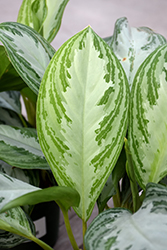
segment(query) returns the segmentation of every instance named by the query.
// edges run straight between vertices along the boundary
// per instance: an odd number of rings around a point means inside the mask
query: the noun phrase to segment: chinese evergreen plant
[[[72,206],[76,213],[81,219],[83,223],[83,235],[84,249],[88,250],[115,249],[133,249],[137,250],[148,249],[166,249],[167,241],[166,233],[167,229],[167,184],[166,180],[167,170],[167,156],[166,152],[167,138],[167,117],[166,113],[167,97],[167,46],[166,39],[162,36],[145,27],[131,29],[126,18],[120,18],[116,22],[113,36],[103,39],[98,36],[89,26],[75,35],[63,44],[56,53],[49,43],[53,34],[48,35],[47,25],[43,21],[39,23],[39,18],[46,18],[47,9],[44,1],[33,1],[31,8],[32,13],[29,23],[0,23],[0,38],[19,80],[14,82],[13,88],[19,88],[26,103],[28,99],[27,110],[29,118],[31,106],[36,111],[35,105],[38,97],[36,113],[38,138],[33,129],[18,126],[0,125],[0,156],[3,161],[20,168],[28,169],[28,165],[38,165],[40,153],[41,159],[39,165],[48,164],[58,185],[53,187],[42,189],[13,178],[5,173],[0,175],[1,185],[1,207],[0,228],[27,238],[33,240],[45,249],[51,249],[34,236],[25,217],[23,219],[24,225],[16,223],[16,212],[25,216],[20,206],[31,205],[46,201],[54,200],[60,207],[63,213],[66,227],[73,249],[79,249],[73,235],[68,218],[68,209]],[[87,229],[87,222],[97,201],[99,214]],[[26,161],[14,158],[16,152],[26,159],[29,153],[34,162],[25,166]],[[30,9],[24,4],[20,11],[20,19],[26,10],[28,14]],[[112,197],[114,204],[114,208],[109,208],[107,202]],[[62,12],[58,9],[57,16],[62,16]],[[14,163],[9,161],[10,156],[15,159]],[[36,24],[30,25],[34,19]],[[25,123],[30,122],[21,118]],[[42,37],[43,35],[49,42]]]

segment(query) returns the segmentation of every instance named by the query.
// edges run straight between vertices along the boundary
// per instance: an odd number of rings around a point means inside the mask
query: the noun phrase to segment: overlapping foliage
[[[145,27],[139,28],[131,28],[126,18],[120,18],[116,23],[113,36],[105,39],[100,38],[89,26],[75,35],[62,45],[56,53],[49,43],[59,30],[63,11],[68,1],[35,0],[30,1],[24,0],[20,9],[17,23],[0,23],[0,39],[4,45],[0,47],[0,55],[4,61],[0,66],[0,108],[1,115],[0,122],[0,157],[1,161],[0,172],[1,187],[0,206],[1,211],[0,220],[0,229],[7,231],[0,240],[0,245],[4,247],[6,239],[13,237],[13,242],[21,243],[24,237],[34,241],[45,249],[52,249],[36,238],[23,209],[19,206],[29,205],[52,200],[56,201],[62,210],[71,243],[74,249],[79,249],[76,243],[69,224],[68,209],[72,206],[83,222],[83,236],[86,232],[84,243],[85,249],[152,249],[152,244],[158,249],[165,250],[167,245],[166,230],[166,184],[167,167],[166,163],[167,127],[166,114],[167,98],[167,48],[166,39],[162,36]],[[40,190],[38,186],[39,182],[38,172],[51,170],[59,186]],[[92,223],[88,229],[86,225],[96,202],[101,213]],[[27,111],[27,118],[23,117],[18,99],[22,95]],[[107,202],[112,196],[115,208],[109,209]],[[6,248],[14,246],[6,240]],[[36,116],[36,102],[38,97],[37,112]],[[37,116],[37,133],[36,130],[36,118]]]

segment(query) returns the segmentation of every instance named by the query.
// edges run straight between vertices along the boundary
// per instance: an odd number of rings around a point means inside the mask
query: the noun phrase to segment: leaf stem
[[[79,248],[75,240],[71,227],[69,220],[68,211],[67,211],[61,206],[59,207],[61,208],[63,215],[65,224],[68,236],[72,246],[74,250],[79,250]]]
[[[28,127],[22,115],[19,114],[19,117],[24,127]]]
[[[36,128],[36,104],[29,99],[23,94],[22,95],[22,96],[24,103],[26,109],[28,122],[35,128]]]
[[[135,175],[133,163],[132,157],[129,149],[128,141],[125,137],[125,150],[127,159],[127,163],[126,167],[128,176],[129,176],[131,189],[133,202],[133,212],[135,212],[140,208],[141,204],[139,193],[136,180]]]
[[[53,250],[53,248],[52,248],[48,245],[39,239],[35,237],[34,237],[30,240],[32,240],[40,246],[45,250]]]
[[[113,199],[114,207],[120,207],[121,206],[121,202],[120,189],[119,183],[118,181],[117,186],[115,189],[116,189],[116,193],[117,194],[113,195]]]
[[[84,244],[84,238],[87,228],[87,223],[83,220],[82,219],[83,231],[83,250],[86,250]]]

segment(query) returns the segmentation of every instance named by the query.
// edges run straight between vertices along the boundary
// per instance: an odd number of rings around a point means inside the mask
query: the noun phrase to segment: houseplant
[[[1,137],[6,138],[8,143],[13,147],[13,154],[10,153],[6,147],[3,147],[0,158],[0,171],[11,176],[38,187],[44,188],[57,185],[53,177],[48,164],[45,159],[40,147],[37,137],[36,128],[36,106],[37,94],[32,91],[25,82],[30,81],[27,76],[26,80],[19,75],[11,63],[9,58],[5,50],[4,46],[0,46],[0,56],[1,60],[0,67],[0,114],[1,112],[0,124],[2,124]],[[69,0],[57,1],[31,1],[23,0],[22,4],[19,11],[17,22],[25,24],[32,28],[26,32],[27,37],[29,35],[34,38],[38,32],[41,36],[38,38],[40,46],[39,50],[36,52],[39,53],[38,58],[33,57],[29,51],[27,51],[27,55],[31,58],[32,68],[35,67],[36,71],[33,80],[37,85],[42,78],[44,71],[55,52],[50,43],[54,38],[59,30],[64,9]],[[59,221],[59,210],[56,203],[51,202],[50,207],[48,203],[40,205],[40,211],[36,211],[38,207],[28,206],[24,207],[24,211],[36,221],[36,226],[39,222],[39,219],[43,221],[44,227],[47,227],[46,231],[41,233],[46,235],[42,238],[44,239],[53,246],[55,244]],[[0,245],[8,248],[16,245],[22,242],[23,238],[17,237],[12,234],[2,232],[0,236],[1,237],[1,241]],[[51,238],[51,233],[49,236],[47,232],[51,225],[49,217],[52,213],[54,209],[54,230],[49,230],[53,232],[53,241]],[[21,52],[22,46],[28,48],[26,44],[19,44],[19,40],[17,44]],[[26,118],[22,113],[22,107],[24,103],[26,111]],[[20,149],[17,153],[14,149],[17,144]],[[32,46],[36,46],[30,42],[28,47],[32,50]],[[40,49],[42,49],[44,53],[42,54],[43,58],[40,57]],[[50,212],[46,215],[46,206],[48,207]],[[9,129],[7,133],[3,133],[3,129]],[[39,236],[41,235],[40,228],[36,228],[39,232]],[[13,138],[15,140],[14,144],[11,143]],[[27,244],[28,247],[33,247],[33,245]],[[25,243],[22,247],[26,248]],[[22,102],[19,100],[22,96]],[[27,38],[26,42],[29,42]],[[19,131],[20,127],[21,134]]]
[[[84,249],[153,249],[153,245],[159,249],[166,249],[166,209],[167,199],[166,176],[167,172],[166,163],[166,118],[165,114],[166,100],[166,60],[167,48],[166,39],[147,28],[131,29],[126,18],[121,18],[116,22],[114,35],[104,40],[97,36],[89,26],[71,38],[55,53],[44,74],[39,91],[37,106],[37,129],[41,148],[60,187],[53,187],[41,190],[27,184],[23,192],[12,196],[2,195],[1,209],[2,215],[11,208],[28,204],[32,205],[44,201],[55,200],[62,210],[70,240],[74,249],[79,249],[72,234],[69,223],[67,211],[71,205],[83,222]],[[16,43],[10,44],[10,50],[15,52],[12,58],[8,47],[4,40],[8,40],[12,35],[16,39],[17,35],[23,32],[23,26],[10,23],[0,24],[0,38],[3,42],[11,61],[18,69],[20,76],[22,69],[18,59],[20,55],[16,49]],[[87,230],[86,224],[97,199],[100,213]],[[5,175],[1,175],[1,183],[12,183],[11,187],[15,186],[17,191],[24,184]],[[113,197],[115,208],[109,210],[106,203],[110,197]],[[29,84],[35,93],[35,82],[31,80]],[[45,250],[49,247],[36,240]],[[22,49],[22,57],[27,61],[26,55]],[[24,237],[34,238],[25,233]],[[5,223],[6,229],[11,230]],[[25,67],[24,72],[30,69]]]

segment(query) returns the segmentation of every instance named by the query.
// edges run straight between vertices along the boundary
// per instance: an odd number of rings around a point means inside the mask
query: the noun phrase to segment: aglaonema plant
[[[121,18],[116,23],[113,36],[105,39],[100,38],[89,26],[75,35],[62,45],[56,54],[43,37],[32,29],[22,24],[10,23],[0,24],[0,39],[3,43],[10,59],[17,72],[35,95],[38,95],[37,108],[37,129],[36,144],[38,155],[40,150],[37,143],[39,138],[40,145],[45,156],[44,163],[49,165],[54,176],[59,186],[46,189],[40,189],[12,178],[5,174],[0,174],[1,186],[1,228],[34,241],[45,249],[51,248],[35,238],[29,228],[29,224],[24,225],[24,230],[18,225],[13,229],[13,222],[5,221],[5,212],[10,213],[11,209],[28,204],[33,205],[40,202],[54,200],[61,207],[70,241],[74,249],[79,250],[70,226],[68,215],[68,209],[72,206],[83,223],[83,235],[84,249],[88,250],[115,249],[166,249],[167,242],[166,233],[167,227],[165,222],[167,217],[166,209],[167,197],[166,179],[163,178],[167,175],[166,158],[166,117],[165,112],[166,102],[166,73],[167,47],[165,38],[147,28],[130,28],[126,18]],[[28,130],[1,125],[0,149],[4,150],[1,157],[5,161],[16,152],[22,152],[22,143],[26,142]],[[26,37],[35,51],[41,58],[48,58],[47,62],[40,71],[40,63],[35,63],[33,55],[27,54],[27,46],[24,42]],[[97,201],[100,214],[87,229],[87,222]],[[36,22],[33,27],[37,27],[39,32],[43,35],[45,30]],[[112,196],[115,208],[109,208],[107,202]],[[22,136],[16,149],[15,137],[17,133]],[[9,141],[2,136],[6,134],[10,137]],[[5,152],[9,149],[9,156],[5,158]],[[20,186],[25,186],[24,190],[20,193]],[[23,156],[31,149],[27,148],[24,152]],[[42,7],[36,13],[41,13]],[[50,57],[45,53],[52,53]],[[4,193],[7,188],[10,192]]]
[[[36,104],[39,86],[46,68],[55,52],[55,49],[49,44],[53,39],[59,30],[63,13],[68,0],[55,1],[51,0],[38,1],[38,0],[27,1],[23,0],[18,16],[18,23],[14,23],[6,27],[6,32],[1,28],[1,40],[4,46],[0,45],[0,121],[1,139],[0,172],[12,180],[12,177],[23,181],[15,192],[11,187],[10,192],[3,181],[1,181],[1,203],[4,198],[4,192],[7,199],[10,197],[9,192],[15,196],[15,193],[22,193],[27,183],[39,187],[49,187],[55,185],[50,168],[41,150],[38,139],[36,129]],[[28,236],[28,238],[36,242],[34,225],[30,217],[33,209],[32,205],[24,206],[24,209],[14,209],[5,216],[5,214],[2,215],[0,225],[0,247],[8,249],[24,242],[27,239],[22,237],[24,232],[24,237]],[[26,110],[26,119],[22,113],[22,103],[24,102]],[[21,96],[23,101],[20,101]]]

